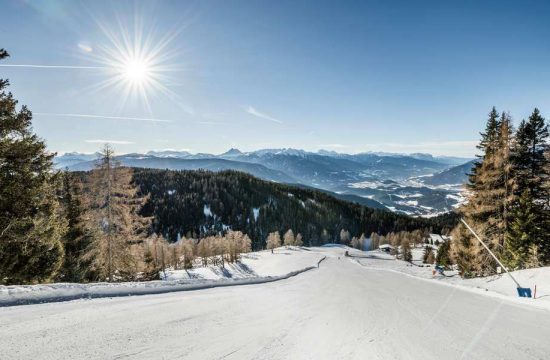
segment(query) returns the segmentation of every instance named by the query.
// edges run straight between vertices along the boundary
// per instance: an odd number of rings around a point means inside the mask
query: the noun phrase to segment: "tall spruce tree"
[[[85,280],[89,277],[93,279],[95,275],[89,271],[89,262],[83,259],[85,252],[91,241],[91,234],[86,216],[86,213],[84,201],[83,186],[79,178],[70,172],[65,171],[62,176],[62,185],[60,199],[62,207],[62,212],[66,219],[68,224],[67,231],[62,238],[65,255],[63,264],[57,277],[57,281],[74,282],[81,282]]]
[[[56,193],[59,177],[53,170],[52,160],[54,155],[47,152],[45,143],[33,133],[31,127],[32,113],[25,105],[17,110],[17,102],[11,93],[5,90],[9,84],[8,80],[0,79],[0,283],[29,283],[49,280],[53,278],[61,266],[63,258],[63,250],[61,238],[65,230],[65,221],[59,214],[59,208]],[[5,49],[0,49],[0,60],[9,56]]]
[[[479,234],[486,242],[489,247],[498,255],[502,253],[508,229],[509,209],[513,200],[510,152],[512,133],[510,117],[504,112],[499,118],[495,108],[493,108],[489,115],[485,132],[481,134],[482,138],[478,147],[482,151],[479,162],[474,166],[470,178],[468,203],[461,207],[459,211],[466,220]],[[453,233],[455,240],[453,246],[454,256],[463,276],[484,275],[492,273],[496,270],[496,263],[487,252],[463,226],[459,225]]]
[[[488,155],[492,154],[496,147],[500,125],[499,118],[499,113],[494,106],[488,115],[485,131],[480,133],[481,137],[480,143],[477,145],[477,149],[480,151],[481,155],[477,155],[478,159],[475,163],[469,175],[469,183],[466,185],[473,191],[478,183],[476,178],[485,157]]]
[[[509,237],[510,241],[514,244],[520,241],[528,246],[536,246],[543,262],[550,262],[550,238],[548,230],[549,214],[548,200],[550,196],[550,189],[547,185],[550,174],[547,157],[549,132],[547,124],[536,107],[527,121],[522,121],[516,134],[516,139],[512,154],[514,169],[514,192],[524,200],[515,203],[515,214],[525,221],[528,213],[530,225],[527,229],[519,223],[515,225],[525,229],[521,234],[521,239],[512,239],[511,236],[520,234],[514,231]],[[518,266],[523,266],[528,256],[527,247],[523,246],[522,254],[524,259],[513,261]],[[529,204],[526,199],[531,199]],[[526,190],[530,194],[525,194]],[[516,248],[511,245],[511,249]]]
[[[548,191],[543,184],[550,175],[546,166],[546,162],[545,153],[548,149],[548,141],[549,135],[548,128],[538,109],[535,108],[528,121],[522,121],[516,134],[516,142],[513,154],[514,164],[516,168],[516,191],[519,195],[526,189],[530,190],[531,195],[535,201],[545,199],[548,195]]]

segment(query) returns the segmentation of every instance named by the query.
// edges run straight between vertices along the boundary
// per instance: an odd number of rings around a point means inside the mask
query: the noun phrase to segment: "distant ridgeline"
[[[261,180],[244,173],[233,171],[212,172],[206,171],[187,171],[147,169],[134,169],[134,183],[139,185],[143,194],[149,194],[150,198],[140,212],[145,216],[154,216],[153,229],[157,234],[161,234],[175,242],[178,236],[199,237],[214,234],[229,229],[242,231],[249,235],[254,249],[263,248],[268,234],[274,231],[284,232],[289,229],[303,235],[305,245],[315,246],[330,242],[337,242],[342,229],[348,230],[352,236],[369,235],[374,232],[381,234],[392,232],[431,228],[434,232],[439,232],[444,228],[452,228],[456,223],[456,215],[450,214],[429,219],[416,218],[383,210],[375,209],[337,199],[320,191],[299,188]]]

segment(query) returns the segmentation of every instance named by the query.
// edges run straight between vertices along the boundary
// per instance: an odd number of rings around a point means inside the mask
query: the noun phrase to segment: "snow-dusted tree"
[[[289,229],[284,235],[284,246],[290,246],[294,245],[295,241],[294,233],[293,233],[292,229]]]
[[[131,250],[132,245],[139,243],[145,238],[151,219],[142,217],[138,213],[147,198],[138,195],[139,189],[132,184],[132,169],[121,167],[115,158],[113,149],[109,145],[105,145],[101,152],[101,156],[90,176],[90,187],[91,207],[90,211],[93,224],[97,231],[84,257],[91,262],[91,268],[98,276],[99,280],[113,281],[115,279],[132,279],[135,275],[139,260],[134,257]]]
[[[303,238],[301,234],[299,232],[296,236],[295,241],[295,246],[303,246]]]
[[[281,246],[281,240],[280,235],[278,231],[274,231],[276,232],[269,233],[269,234],[266,241],[266,245],[267,249],[270,249],[273,254],[273,249],[277,248]]]

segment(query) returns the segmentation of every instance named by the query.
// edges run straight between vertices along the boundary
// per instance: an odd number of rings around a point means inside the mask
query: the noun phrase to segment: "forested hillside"
[[[433,231],[441,231],[443,227],[451,228],[454,224],[454,216],[429,219],[415,218],[340,200],[320,191],[305,189],[264,181],[243,173],[232,171],[215,172],[201,171],[183,171],[144,169],[134,169],[134,181],[143,194],[149,194],[149,199],[142,209],[142,216],[153,216],[153,231],[166,237],[171,241],[175,241],[179,236],[198,238],[217,233],[226,229],[240,230],[249,235],[255,249],[265,247],[265,239],[270,232],[277,231],[282,232],[291,229],[303,235],[305,245],[317,245],[329,242],[339,242],[339,235],[342,229],[349,231],[352,236],[368,235],[374,232],[381,234],[398,231],[433,228]]]

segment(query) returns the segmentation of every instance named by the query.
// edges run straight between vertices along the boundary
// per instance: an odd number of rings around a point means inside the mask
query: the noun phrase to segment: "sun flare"
[[[128,25],[118,21],[118,26],[113,27],[103,23],[97,23],[108,41],[102,45],[98,45],[96,51],[86,53],[87,58],[92,60],[101,65],[106,69],[108,77],[94,87],[96,91],[113,90],[122,95],[120,99],[122,108],[128,99],[137,101],[150,111],[150,98],[162,94],[172,99],[177,96],[166,85],[172,81],[167,74],[178,67],[174,64],[169,64],[176,56],[178,51],[170,46],[178,32],[171,32],[160,35],[156,32],[146,30],[139,17],[135,17]]]

